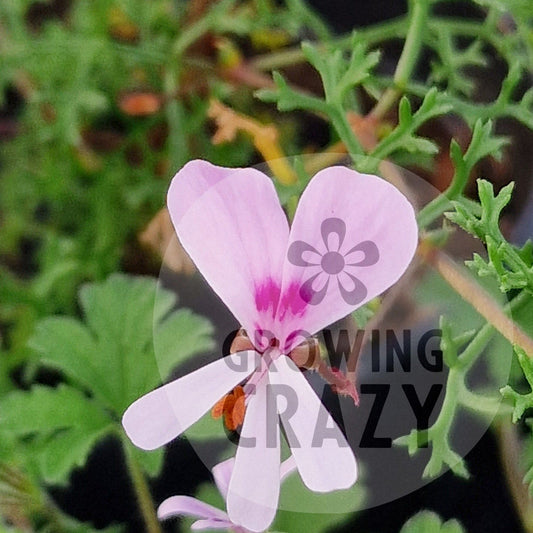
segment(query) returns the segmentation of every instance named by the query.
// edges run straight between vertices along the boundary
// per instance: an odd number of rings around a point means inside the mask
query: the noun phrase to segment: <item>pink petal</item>
[[[295,413],[288,418],[284,415],[285,410],[280,410],[281,421],[285,428],[290,447],[302,479],[308,488],[317,492],[326,492],[347,488],[353,485],[357,478],[357,467],[355,457],[344,436],[303,375],[292,361],[287,356],[281,356],[273,363],[276,370],[269,373],[271,383],[290,387],[295,394],[298,402]]]
[[[259,360],[257,352],[251,350],[233,354],[209,364],[196,371],[152,391],[131,404],[123,415],[122,424],[128,436],[136,446],[148,450],[157,448],[167,443],[182,433],[202,416],[220,399],[229,391],[251,374]]]
[[[228,520],[227,514],[220,510],[193,497],[179,495],[181,496],[173,496],[168,498],[162,502],[157,511],[157,515],[160,520],[164,520],[171,517],[180,516],[188,516],[206,519]]]
[[[258,532],[268,529],[275,516],[278,502],[280,485],[280,436],[277,416],[267,423],[267,391],[268,379],[266,375],[257,385],[255,393],[249,401],[235,460],[235,464],[228,491],[227,506],[228,514],[232,522],[242,526],[251,531]],[[250,439],[256,440],[252,443],[246,441]]]
[[[197,531],[202,530],[226,530],[230,531],[233,530],[233,524],[228,520],[224,521],[214,520],[207,519],[209,520],[199,520],[195,522],[191,525],[191,530]]]
[[[271,180],[265,174],[253,169],[233,169],[217,167],[205,161],[197,160],[188,163],[176,174],[169,189],[167,202],[171,218],[181,243],[202,274],[253,339],[253,331],[258,328],[267,329],[271,328],[280,293],[282,267],[285,255],[288,236],[288,223]]]
[[[413,208],[406,198],[393,186],[384,180],[375,176],[362,174],[344,167],[331,167],[320,172],[313,178],[302,196],[293,222],[289,238],[288,258],[284,265],[282,289],[278,317],[283,333],[281,341],[286,340],[294,329],[303,329],[312,334],[346,315],[384,291],[399,279],[411,261],[417,245],[418,232]],[[291,244],[302,242],[319,249],[325,231],[341,235],[346,229],[339,252],[345,254],[367,240],[378,246],[379,258],[376,264],[374,256],[367,261],[362,261],[364,252],[369,253],[373,250],[367,243],[362,245],[363,252],[352,253],[345,259],[362,264],[349,267],[349,273],[362,282],[363,290],[342,294],[337,283],[330,282],[326,296],[317,303],[312,303],[302,287],[310,275],[310,268],[291,262]],[[331,224],[331,219],[341,220],[336,230]],[[285,352],[294,346],[284,346]]]
[[[226,499],[228,489],[235,462],[235,458],[233,457],[229,459],[217,464],[212,468],[212,472],[214,479],[216,485],[221,495]]]

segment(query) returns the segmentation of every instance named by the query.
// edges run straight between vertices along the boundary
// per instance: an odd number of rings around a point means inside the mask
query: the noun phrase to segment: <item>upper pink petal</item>
[[[266,375],[256,386],[255,394],[251,398],[248,404],[240,440],[235,459],[235,463],[228,491],[227,506],[228,514],[232,522],[254,532],[260,532],[268,529],[275,516],[278,502],[280,485],[280,441],[278,417],[267,421],[267,392],[268,380]]]
[[[157,448],[167,443],[183,432],[195,422],[229,391],[251,374],[258,363],[257,352],[252,350],[233,354],[209,364],[185,376],[154,390],[132,403],[123,415],[122,424],[128,436],[136,446],[148,450]]]
[[[294,393],[297,404],[294,409],[280,411],[281,421],[285,428],[291,451],[302,479],[306,486],[313,491],[324,492],[348,488],[354,484],[357,478],[357,467],[355,457],[344,436],[307,381],[302,373],[289,357],[281,356],[273,363],[274,369],[268,373],[271,383],[290,387]],[[285,416],[285,411],[292,416]]]
[[[363,284],[353,291],[340,291],[338,283],[330,283],[325,298],[311,300],[312,294],[305,294],[305,283],[310,277],[310,268],[290,261],[290,255],[284,264],[282,289],[278,311],[278,320],[284,333],[282,341],[287,339],[293,330],[302,329],[312,334],[346,315],[384,291],[399,279],[410,263],[417,245],[418,231],[413,207],[401,192],[388,182],[376,176],[362,174],[344,167],[331,167],[320,172],[313,178],[301,197],[289,236],[289,251],[293,243],[302,241],[318,248],[323,239],[324,223],[328,227],[336,224],[345,234],[339,252],[344,255],[360,243],[370,241],[376,245],[379,256],[376,263],[375,250],[366,244],[362,246],[362,252],[352,253],[349,258],[351,263],[361,261],[365,250],[374,252],[371,261],[363,261],[361,266],[350,266],[348,272]],[[338,256],[323,257],[323,265],[333,270],[340,260]],[[285,352],[294,346],[283,346]]]
[[[247,331],[252,339],[254,329],[270,329],[280,294],[282,268],[288,237],[288,222],[279,202],[273,183],[266,175],[254,169],[234,169],[218,167],[204,161],[196,160],[188,163],[176,174],[170,186],[167,201],[171,218],[181,243],[202,274]]]
[[[176,516],[190,516],[198,518],[209,519],[224,520],[228,521],[228,517],[226,513],[217,508],[192,497],[180,495],[181,496],[173,496],[168,498],[162,502],[157,511],[158,518],[161,520]]]

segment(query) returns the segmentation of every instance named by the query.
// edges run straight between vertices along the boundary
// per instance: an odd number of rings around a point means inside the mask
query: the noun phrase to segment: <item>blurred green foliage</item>
[[[148,491],[144,476],[158,476],[164,451],[140,452],[125,440],[119,422],[127,405],[168,378],[175,366],[213,347],[211,323],[188,310],[176,308],[175,295],[156,287],[154,276],[160,267],[159,259],[139,245],[138,235],[163,207],[170,176],[186,161],[199,157],[224,166],[247,166],[258,162],[261,151],[245,133],[223,143],[214,143],[209,100],[216,98],[240,113],[275,125],[284,154],[311,152],[316,169],[332,155],[305,136],[309,117],[323,122],[329,148],[342,145],[360,171],[377,172],[383,159],[440,172],[437,158],[448,152],[453,175],[448,188],[418,213],[421,240],[441,245],[458,226],[480,239],[488,252],[466,263],[476,277],[494,280],[509,303],[504,310],[531,336],[530,312],[533,288],[533,259],[531,243],[519,248],[508,242],[500,229],[500,216],[511,198],[512,184],[495,193],[489,181],[478,181],[478,202],[464,193],[478,165],[487,158],[501,155],[510,140],[494,133],[498,119],[510,118],[533,130],[533,89],[526,87],[533,65],[533,8],[530,0],[471,0],[480,16],[467,18],[440,15],[436,7],[453,1],[410,0],[408,14],[339,37],[301,0],[272,1],[74,0],[65,3],[5,0],[0,5],[0,103],[13,106],[7,116],[12,132],[0,147],[0,514],[15,527],[6,531],[28,530],[71,532],[93,531],[56,509],[46,486],[67,485],[73,470],[84,465],[95,444],[106,437],[120,438],[138,495]],[[482,416],[494,416],[499,406],[498,391],[472,391],[467,385],[468,371],[485,355],[497,374],[504,364],[488,346],[495,326],[463,304],[465,310],[460,325],[442,316],[442,348],[449,371],[445,401],[436,423],[425,432],[412,432],[396,441],[415,455],[421,438],[433,446],[425,474],[432,478],[448,467],[464,477],[469,472],[448,438],[458,410],[463,408]],[[510,402],[516,422],[533,408],[530,355],[516,345],[515,370],[502,392]],[[350,517],[344,510],[336,514],[280,512],[273,528],[283,532],[325,531]],[[468,143],[453,139],[448,147],[427,132],[436,119],[453,114],[473,130]],[[297,183],[274,182],[290,217],[311,173],[304,157],[293,162]],[[407,522],[400,532],[463,532],[460,525],[424,511]],[[494,68],[494,55],[507,69],[493,101],[475,101],[479,72]],[[283,488],[282,502],[300,498],[327,512],[343,497],[315,497],[293,476]],[[393,74],[385,75],[385,42],[401,39],[404,48]],[[206,440],[221,433],[221,425],[207,416],[186,436]],[[351,121],[354,115],[372,125],[371,142],[364,142]],[[380,307],[375,302],[356,312],[357,323],[366,324]],[[358,484],[349,495],[354,511],[362,504],[365,489]],[[432,56],[428,70],[417,69],[423,49]],[[493,346],[511,348],[508,340],[498,335]],[[53,384],[40,381],[43,370],[53,373]],[[438,293],[442,280],[430,283],[431,298]],[[200,489],[199,496],[210,500],[213,486]]]

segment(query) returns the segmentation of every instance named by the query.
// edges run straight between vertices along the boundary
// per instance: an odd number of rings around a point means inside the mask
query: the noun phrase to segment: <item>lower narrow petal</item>
[[[221,495],[226,499],[228,489],[235,462],[235,458],[233,457],[229,459],[217,464],[212,468],[212,472],[214,479],[216,485]]]
[[[212,530],[222,530],[231,531],[233,524],[228,520],[224,521],[212,520],[199,520],[195,522],[191,525],[191,531]]]
[[[326,492],[348,488],[354,484],[357,478],[357,466],[353,452],[341,431],[307,381],[302,373],[288,357],[282,356],[273,363],[277,371],[270,371],[270,383],[287,388],[286,392],[290,394],[283,409],[280,409],[280,415],[292,453],[302,479],[309,489],[318,492]]]
[[[228,514],[232,522],[254,532],[260,532],[268,529],[275,516],[278,502],[280,485],[280,440],[278,418],[275,413],[273,419],[269,419],[267,396],[268,392],[268,376],[265,376],[256,386],[255,394],[251,398],[247,407],[247,411],[235,460],[234,468],[229,487],[227,503]]]
[[[162,502],[157,511],[157,515],[160,520],[164,520],[168,518],[179,516],[188,516],[202,519],[219,520],[223,520],[228,521],[227,514],[217,508],[192,497],[180,495],[170,497]]]
[[[223,396],[252,373],[258,361],[257,352],[251,350],[244,352],[238,352],[218,360],[203,367],[196,371],[152,391],[131,404],[123,415],[122,424],[128,436],[135,445],[146,450],[155,449],[167,443],[186,430],[203,415]]]

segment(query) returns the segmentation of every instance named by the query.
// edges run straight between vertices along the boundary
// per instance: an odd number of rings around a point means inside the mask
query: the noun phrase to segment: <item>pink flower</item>
[[[158,517],[161,521],[171,517],[182,516],[189,516],[199,519],[191,525],[191,530],[213,530],[222,529],[232,531],[235,533],[249,533],[249,531],[231,521],[227,513],[219,509],[190,496],[172,496],[164,501],[158,508]],[[218,489],[223,498],[226,499],[229,485],[234,466],[235,459],[231,458],[216,465],[212,470],[213,478]],[[280,484],[295,468],[295,460],[291,457],[283,462],[280,467]]]
[[[258,170],[221,168],[202,161],[192,161],[183,167],[172,180],[168,195],[168,205],[173,224],[183,246],[210,285],[227,305],[246,331],[255,349],[232,354],[155,390],[134,402],[124,414],[123,425],[132,442],[143,449],[153,449],[165,444],[186,430],[233,388],[247,380],[244,386],[246,410],[227,498],[227,509],[231,522],[252,531],[264,531],[275,517],[279,494],[280,438],[279,423],[280,419],[302,480],[311,491],[326,492],[350,487],[357,480],[356,460],[345,438],[301,372],[287,354],[304,339],[346,315],[384,291],[399,279],[411,261],[417,245],[417,226],[412,206],[396,188],[376,176],[361,174],[343,167],[332,167],[319,172],[311,181],[302,196],[290,230],[271,180]],[[349,274],[334,284],[315,286],[309,281],[317,268],[302,250],[296,261],[287,255],[297,241],[305,243],[324,254],[342,249],[342,260],[350,263],[337,270],[349,269]],[[331,232],[324,232],[324,220],[337,219],[343,222],[336,244],[330,244]],[[317,431],[317,420],[328,432]],[[286,391],[285,405],[277,405]]]

